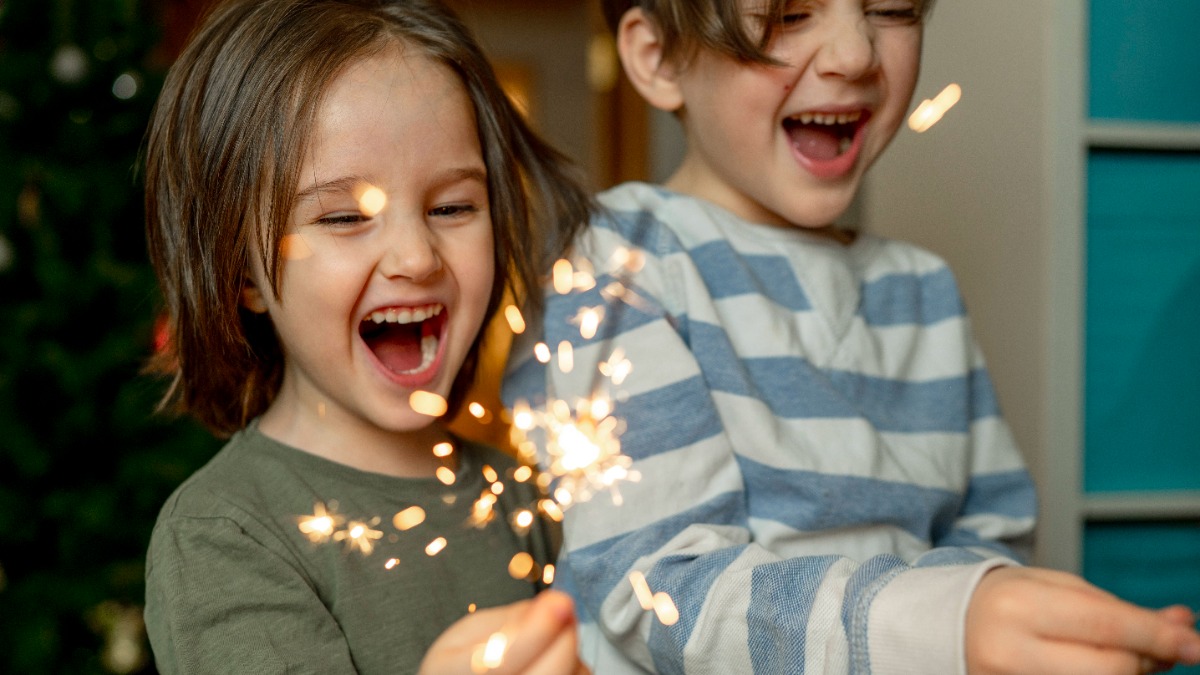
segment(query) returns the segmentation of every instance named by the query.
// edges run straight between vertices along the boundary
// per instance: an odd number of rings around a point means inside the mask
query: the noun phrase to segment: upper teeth
[[[380,325],[384,322],[402,324],[418,323],[440,314],[445,307],[440,304],[434,304],[423,307],[413,308],[394,308],[376,311],[370,314],[369,319]]]
[[[861,118],[861,112],[855,112],[835,114],[829,114],[806,112],[798,115],[793,119],[799,119],[800,123],[807,124],[813,123],[824,125],[844,124],[856,122]]]

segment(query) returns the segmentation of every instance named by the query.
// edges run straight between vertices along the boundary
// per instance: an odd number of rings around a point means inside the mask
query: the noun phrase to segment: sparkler
[[[591,396],[572,403],[550,394],[543,408],[534,410],[527,402],[517,402],[513,409],[513,442],[524,461],[536,463],[538,446],[530,437],[541,436],[544,459],[545,486],[553,485],[553,501],[556,507],[566,508],[575,502],[586,501],[600,491],[609,491],[615,504],[623,503],[617,484],[621,481],[638,481],[641,475],[632,469],[632,459],[621,453],[620,436],[624,429],[623,421],[614,416],[610,386],[619,387],[633,368],[619,347],[592,373]],[[568,322],[578,327],[582,338],[589,341],[596,336],[608,314],[614,320],[624,306],[645,302],[628,286],[627,279],[642,268],[645,259],[640,253],[618,248],[609,264],[613,280],[601,290],[601,295],[612,307],[611,311],[604,306],[582,308]],[[552,267],[552,286],[561,295],[594,289],[597,285],[593,270],[585,259],[575,262],[562,258]],[[562,341],[553,350],[543,342],[534,345],[534,358],[548,366],[553,360],[560,372],[569,373],[575,369],[574,349],[569,341]],[[610,330],[600,344],[608,346],[614,333]],[[543,503],[539,510],[548,511]]]

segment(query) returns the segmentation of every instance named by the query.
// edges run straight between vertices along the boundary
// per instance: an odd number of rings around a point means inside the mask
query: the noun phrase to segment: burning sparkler
[[[633,459],[621,454],[620,436],[624,429],[623,421],[612,415],[612,397],[608,392],[610,385],[618,388],[633,368],[622,350],[617,347],[592,375],[591,397],[577,400],[574,404],[550,395],[543,409],[535,409],[525,402],[517,402],[512,411],[514,444],[526,462],[536,463],[538,444],[531,437],[540,436],[545,478],[540,484],[553,487],[553,504],[565,509],[575,502],[588,500],[598,492],[608,490],[616,504],[623,503],[617,484],[621,481],[638,481],[641,475],[631,469]],[[620,248],[610,262],[612,281],[599,292],[614,307],[610,309],[603,306],[582,308],[569,322],[579,327],[581,337],[589,341],[597,335],[605,318],[615,319],[625,304],[637,304],[642,300],[627,284],[628,277],[640,270],[644,263],[643,255]],[[552,268],[552,285],[559,294],[590,290],[598,286],[593,271],[585,259],[575,263],[562,258]],[[549,364],[556,358],[556,366],[563,373],[570,373],[575,367],[574,349],[569,341],[561,341],[553,353],[548,345],[539,342],[534,348],[534,356],[540,363]],[[606,346],[612,339],[611,332],[602,339]],[[547,512],[544,502],[539,509]]]

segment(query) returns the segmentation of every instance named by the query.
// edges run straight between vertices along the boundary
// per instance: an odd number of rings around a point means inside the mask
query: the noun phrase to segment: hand
[[[1071,574],[1045,569],[1010,567],[992,570],[982,578],[968,606],[965,642],[967,669],[971,675],[1129,675],[1161,672],[1178,663],[1200,664],[1200,636],[1192,626],[1197,618],[1186,607],[1174,606],[1156,612],[1127,603]]]
[[[548,589],[533,599],[478,611],[464,617],[447,628],[428,650],[421,664],[418,675],[479,675],[486,673],[497,675],[588,675],[590,671],[579,661],[573,603],[568,595]],[[482,651],[492,636],[501,632],[508,638],[507,647],[497,666],[490,669],[481,663]]]

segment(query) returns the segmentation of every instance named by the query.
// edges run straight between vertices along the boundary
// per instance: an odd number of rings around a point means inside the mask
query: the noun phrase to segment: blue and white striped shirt
[[[564,549],[555,583],[577,598],[583,655],[597,674],[651,671],[670,673],[951,673],[963,671],[962,625],[972,588],[987,569],[1021,559],[1032,532],[1036,508],[1033,486],[999,409],[951,271],[937,256],[913,246],[862,234],[848,246],[803,231],[748,223],[707,202],[644,184],[630,182],[600,195],[603,212],[581,236],[575,251],[596,267],[597,287],[562,296],[549,289],[543,328],[515,347],[505,388],[505,402],[544,400],[547,390],[568,401],[590,395],[594,369],[619,347],[633,364],[613,411],[627,426],[620,442],[642,480],[620,484],[623,505],[599,495],[566,511]],[[644,252],[645,265],[627,281],[637,300],[617,307],[604,301],[608,263],[621,249]],[[628,577],[642,571],[652,591],[668,592],[681,617],[669,627],[641,608]],[[533,340],[573,343],[575,368],[568,374],[528,357]],[[576,317],[580,309],[607,305],[604,323],[595,338],[581,338]]]

